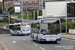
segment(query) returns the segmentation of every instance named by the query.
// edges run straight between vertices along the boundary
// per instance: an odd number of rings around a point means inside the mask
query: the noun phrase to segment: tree
[[[42,10],[39,11],[39,16],[42,16]]]
[[[12,8],[10,13],[13,14],[15,13],[15,11],[14,7]]]
[[[16,23],[16,21],[14,20],[12,20],[11,23],[12,24]]]
[[[37,20],[37,10],[35,10],[35,20]],[[39,16],[42,16],[42,10],[39,10]],[[32,18],[33,16],[33,10],[31,12],[32,14]]]

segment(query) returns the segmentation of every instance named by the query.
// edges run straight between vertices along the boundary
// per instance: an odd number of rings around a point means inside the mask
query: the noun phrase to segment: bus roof
[[[52,20],[50,19],[57,20],[61,20],[58,18],[43,18],[45,19],[49,19]]]
[[[8,24],[11,25],[17,25],[22,23],[15,23],[13,24]]]
[[[31,21],[31,23],[39,23],[41,21],[39,20],[35,20]]]
[[[43,20],[49,20],[53,22],[61,19],[58,18],[44,18],[46,19],[36,20],[31,21],[31,23],[38,23]]]

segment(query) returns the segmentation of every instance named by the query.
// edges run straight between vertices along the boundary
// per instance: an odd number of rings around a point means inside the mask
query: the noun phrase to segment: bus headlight
[[[62,36],[58,35],[58,39],[59,38]]]
[[[43,35],[42,38],[45,38]]]
[[[39,37],[44,38],[46,37],[42,35]]]

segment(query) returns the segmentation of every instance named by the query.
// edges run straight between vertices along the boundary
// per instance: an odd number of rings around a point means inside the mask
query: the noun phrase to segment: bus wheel
[[[13,36],[14,36],[14,34],[10,34]]]
[[[35,42],[34,38],[34,34],[32,37],[33,42],[34,40]]]
[[[19,32],[17,34],[19,37]]]
[[[54,41],[54,43],[57,43],[57,41]]]
[[[29,36],[29,34],[26,35]]]
[[[37,35],[36,41],[38,42],[38,37]]]

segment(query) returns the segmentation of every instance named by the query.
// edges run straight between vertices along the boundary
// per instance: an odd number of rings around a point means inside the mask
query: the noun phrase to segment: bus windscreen
[[[47,19],[48,22],[46,22],[42,21],[41,28],[42,28],[41,31],[42,34],[56,34],[60,33],[60,25],[59,20],[51,22],[50,20],[50,23]]]
[[[20,30],[20,25],[11,25],[8,27],[14,31],[15,30]]]

